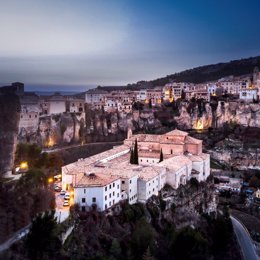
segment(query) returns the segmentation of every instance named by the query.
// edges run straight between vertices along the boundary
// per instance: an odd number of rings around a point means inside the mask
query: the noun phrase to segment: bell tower
[[[130,139],[132,136],[132,130],[129,126],[127,134],[127,139]]]

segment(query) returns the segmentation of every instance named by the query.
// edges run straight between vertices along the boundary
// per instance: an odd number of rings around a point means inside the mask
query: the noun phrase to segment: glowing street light
[[[52,177],[51,177],[49,178],[48,179],[48,183],[50,184],[54,182],[52,181],[54,181]]]

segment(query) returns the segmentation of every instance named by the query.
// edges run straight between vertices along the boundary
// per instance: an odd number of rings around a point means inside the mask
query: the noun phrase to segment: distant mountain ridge
[[[149,86],[147,87],[163,86],[168,83],[172,81],[179,82],[204,83],[209,81],[213,81],[231,75],[236,76],[240,76],[252,73],[255,67],[260,67],[260,56],[255,56],[257,57],[252,57],[244,59],[237,60],[233,60],[229,62],[202,66],[169,75],[164,77],[149,81],[143,81],[133,84],[127,85],[135,88],[139,86]]]

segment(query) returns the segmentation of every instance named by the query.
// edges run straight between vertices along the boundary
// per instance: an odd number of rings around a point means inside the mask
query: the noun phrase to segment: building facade
[[[132,135],[131,130],[123,145],[119,146],[107,151],[62,167],[62,185],[63,189],[74,189],[75,198],[75,202],[79,204],[82,210],[85,210],[93,204],[97,205],[97,208],[102,211],[110,208],[122,200],[126,200],[131,204],[138,202],[146,202],[152,195],[158,195],[159,191],[167,184],[171,185],[176,190],[180,185],[184,185],[193,177],[200,181],[205,181],[210,173],[210,155],[202,152],[202,141],[188,136],[188,133],[178,130],[174,130],[163,135],[152,135],[144,134]],[[130,164],[130,152],[136,140],[138,144],[139,161],[139,165]],[[160,152],[163,151],[163,161],[160,161]]]

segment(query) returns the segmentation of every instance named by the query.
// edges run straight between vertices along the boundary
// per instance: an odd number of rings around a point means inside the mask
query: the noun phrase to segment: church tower
[[[129,126],[127,134],[127,139],[130,139],[132,136],[132,130]]]

